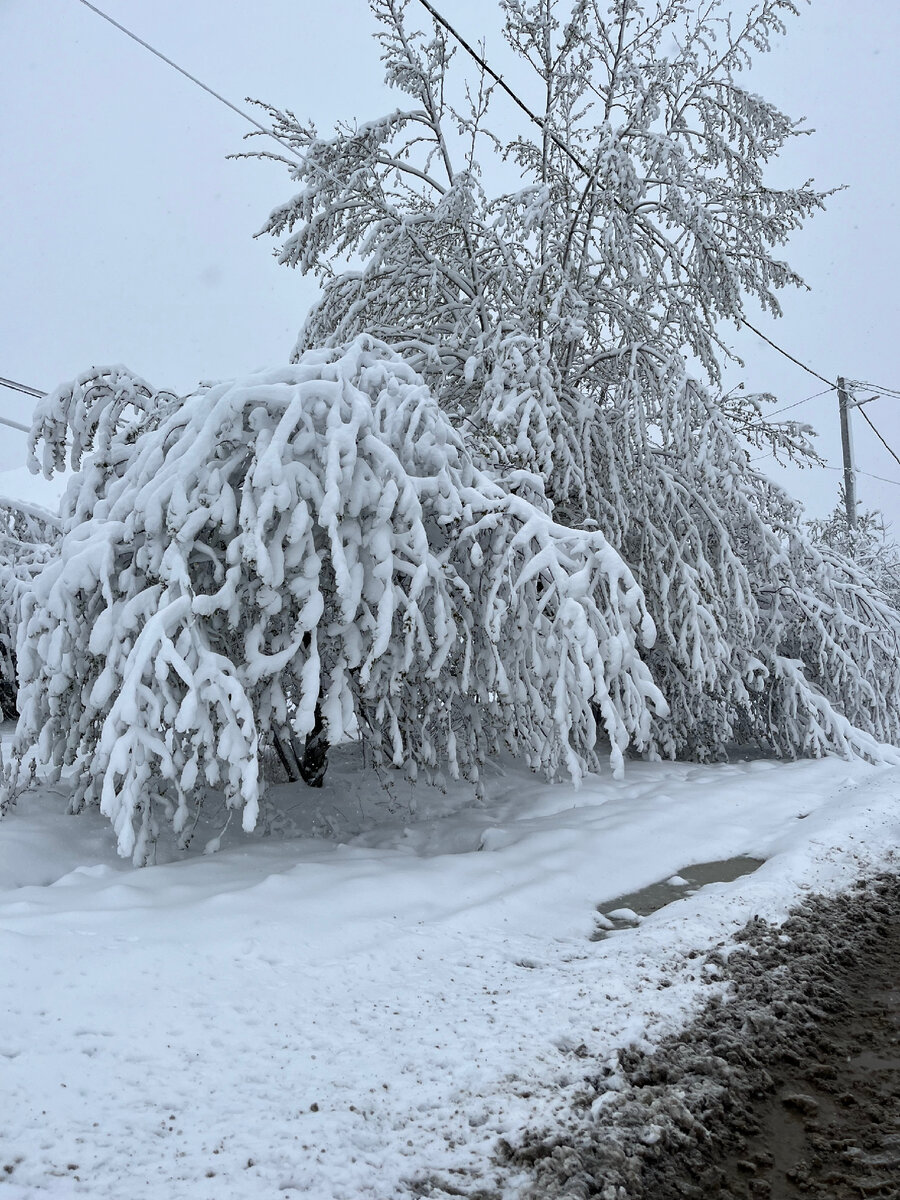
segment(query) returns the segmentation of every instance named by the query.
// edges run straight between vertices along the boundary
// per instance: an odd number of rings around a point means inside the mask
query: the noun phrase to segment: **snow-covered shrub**
[[[442,771],[476,780],[483,757],[504,743],[551,776],[596,765],[597,717],[618,770],[627,745],[646,746],[652,712],[666,709],[637,648],[653,641],[654,629],[632,574],[601,534],[555,524],[537,478],[521,472],[502,479],[480,469],[414,370],[384,345],[364,335],[342,350],[309,351],[292,365],[149,405],[140,426],[97,421],[86,431],[65,405],[79,391],[62,389],[47,406],[60,411],[53,425],[38,424],[46,463],[58,465],[71,432],[82,452],[97,442],[96,457],[86,464],[58,556],[33,583],[19,645],[21,711],[10,797],[34,769],[75,768],[74,808],[97,803],[115,824],[120,851],[144,861],[162,812],[185,832],[205,785],[219,788],[250,830],[258,815],[260,744],[268,738],[367,736],[374,754],[431,777]]]

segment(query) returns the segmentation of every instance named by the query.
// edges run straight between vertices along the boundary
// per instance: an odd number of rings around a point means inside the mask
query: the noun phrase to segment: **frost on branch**
[[[75,807],[97,803],[115,825],[121,852],[145,861],[161,812],[184,834],[203,785],[219,788],[250,830],[258,815],[260,746],[270,738],[302,739],[322,724],[330,743],[361,734],[372,740],[373,753],[411,771],[476,778],[483,757],[504,742],[550,775],[594,765],[598,717],[617,769],[627,744],[646,745],[652,712],[666,708],[637,649],[653,641],[654,629],[632,574],[602,535],[555,525],[536,477],[520,473],[501,481],[480,470],[416,373],[385,345],[363,336],[346,348],[307,352],[297,363],[157,406],[144,429],[113,423],[98,455],[122,463],[93,514],[80,519],[77,498],[59,554],[34,583],[19,644],[22,713],[16,741],[19,782],[34,768],[76,768]]]

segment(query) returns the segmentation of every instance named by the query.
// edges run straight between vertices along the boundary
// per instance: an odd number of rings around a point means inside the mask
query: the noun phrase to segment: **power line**
[[[738,317],[739,321],[779,353],[814,377],[829,385],[828,390],[834,389],[838,386],[805,364],[778,345],[743,317]]]
[[[836,384],[829,387],[809,396],[766,414],[760,421],[766,421],[770,418],[790,410],[829,393],[835,390]]]
[[[878,480],[882,482],[892,484],[896,486],[900,486],[900,481],[892,479],[868,472],[859,470],[854,468],[854,474],[859,475]],[[833,466],[829,464],[821,464],[822,468],[834,471],[843,472],[843,468]]]
[[[8,418],[0,416],[0,425],[4,425],[26,433],[30,433],[30,426],[25,425]]]
[[[812,400],[827,394],[836,389],[832,386],[816,393],[760,416],[758,420],[749,423],[748,428],[755,429],[767,423],[770,418],[795,408]],[[748,460],[751,464],[774,456],[775,451],[771,451]]]
[[[47,394],[39,390],[13,380],[0,377],[0,386],[14,390],[36,398],[41,398]],[[7,417],[0,416],[0,425],[4,425],[26,433],[30,433],[30,426],[16,421]]]
[[[43,398],[47,393],[16,381],[0,377],[0,385],[18,391],[36,398]]]
[[[270,137],[296,158],[302,158],[295,148],[280,138],[270,129],[259,122],[250,114],[237,106],[140,37],[124,26],[88,0],[79,0],[83,5],[108,22],[198,87],[253,125],[257,130]]]
[[[867,414],[861,407],[857,409],[863,417],[884,446],[895,460],[900,466],[900,458],[887,442],[883,436],[876,427]]]
[[[848,382],[853,390],[860,389],[870,390],[879,394],[889,395],[893,398],[900,398],[900,389],[892,388],[873,383],[856,380],[849,380]]]
[[[250,123],[259,132],[271,138],[302,164],[315,170],[322,176],[340,187],[342,183],[338,177],[319,163],[312,162],[288,142],[279,137],[274,131],[257,121],[251,114],[235,105],[219,93],[116,20],[88,0],[78,0],[84,5],[201,89]]]
[[[486,61],[428,0],[418,0],[437,23],[447,30],[463,49],[495,82],[545,135],[589,178],[593,178],[595,172],[591,172],[570,147],[549,128],[547,122],[538,116],[506,83],[502,77],[494,71]]]
[[[868,472],[857,470],[853,473],[896,486],[900,486],[900,481],[892,479]],[[753,458],[749,460],[750,464],[762,461],[774,456],[774,452],[770,451],[765,454]],[[820,463],[819,466],[823,469],[840,472],[844,471],[842,467],[837,467],[830,464]]]

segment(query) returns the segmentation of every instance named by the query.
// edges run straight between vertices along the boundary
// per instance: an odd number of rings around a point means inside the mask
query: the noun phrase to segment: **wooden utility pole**
[[[837,377],[844,475],[845,504],[849,531],[856,529],[856,500],[852,434],[849,418],[850,401],[845,377]]]

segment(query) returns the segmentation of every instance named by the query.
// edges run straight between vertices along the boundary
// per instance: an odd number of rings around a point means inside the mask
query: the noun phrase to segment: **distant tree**
[[[450,421],[489,469],[525,468],[540,473],[560,523],[600,527],[634,570],[659,633],[646,661],[670,703],[671,715],[653,721],[652,750],[704,758],[723,754],[734,739],[753,738],[785,754],[865,747],[899,737],[896,617],[863,594],[859,576],[818,551],[804,531],[800,509],[749,464],[747,439],[788,455],[809,453],[805,426],[765,422],[763,399],[738,393],[719,401],[687,372],[691,357],[714,387],[726,349],[720,323],[740,319],[748,296],[777,314],[776,289],[801,282],[776,250],[824,200],[810,186],[777,190],[766,183],[766,165],[802,128],[742,84],[742,72],[797,9],[790,0],[753,3],[619,0],[602,7],[584,0],[502,0],[506,43],[534,75],[543,99],[536,125],[511,106],[522,133],[504,144],[488,124],[498,86],[484,70],[464,87],[456,81],[454,44],[442,27],[418,33],[422,11],[400,0],[373,0],[388,82],[404,94],[404,108],[325,137],[287,112],[267,108],[278,137],[296,150],[301,162],[283,159],[300,190],[271,213],[263,229],[281,240],[278,261],[321,277],[323,288],[300,333],[296,354],[370,331],[390,344],[421,373]],[[511,163],[523,177],[515,191],[489,188]]]
[[[816,542],[856,564],[877,585],[896,610],[900,611],[900,546],[892,536],[883,513],[877,510],[857,510],[855,528],[849,525],[842,488],[838,505],[827,518],[809,520],[808,526]]]
[[[636,648],[655,636],[639,587],[601,533],[565,528],[553,521],[536,477],[520,472],[491,477],[478,467],[414,370],[380,342],[363,335],[343,350],[308,351],[295,364],[178,398],[153,390],[120,368],[60,389],[38,406],[33,437],[48,468],[82,464],[81,485],[70,490],[61,553],[39,574],[25,602],[19,649],[21,715],[5,804],[38,768],[54,777],[67,765],[76,782],[72,808],[95,804],[114,822],[121,852],[146,862],[162,818],[187,837],[206,786],[218,788],[249,830],[255,823],[261,788],[259,763],[262,744],[273,740],[287,760],[304,737],[321,774],[326,747],[350,736],[368,739],[373,756],[433,779],[443,772],[476,780],[484,757],[504,745],[550,776],[597,767],[598,726],[618,771],[628,744],[647,745],[651,712],[666,706]]]

